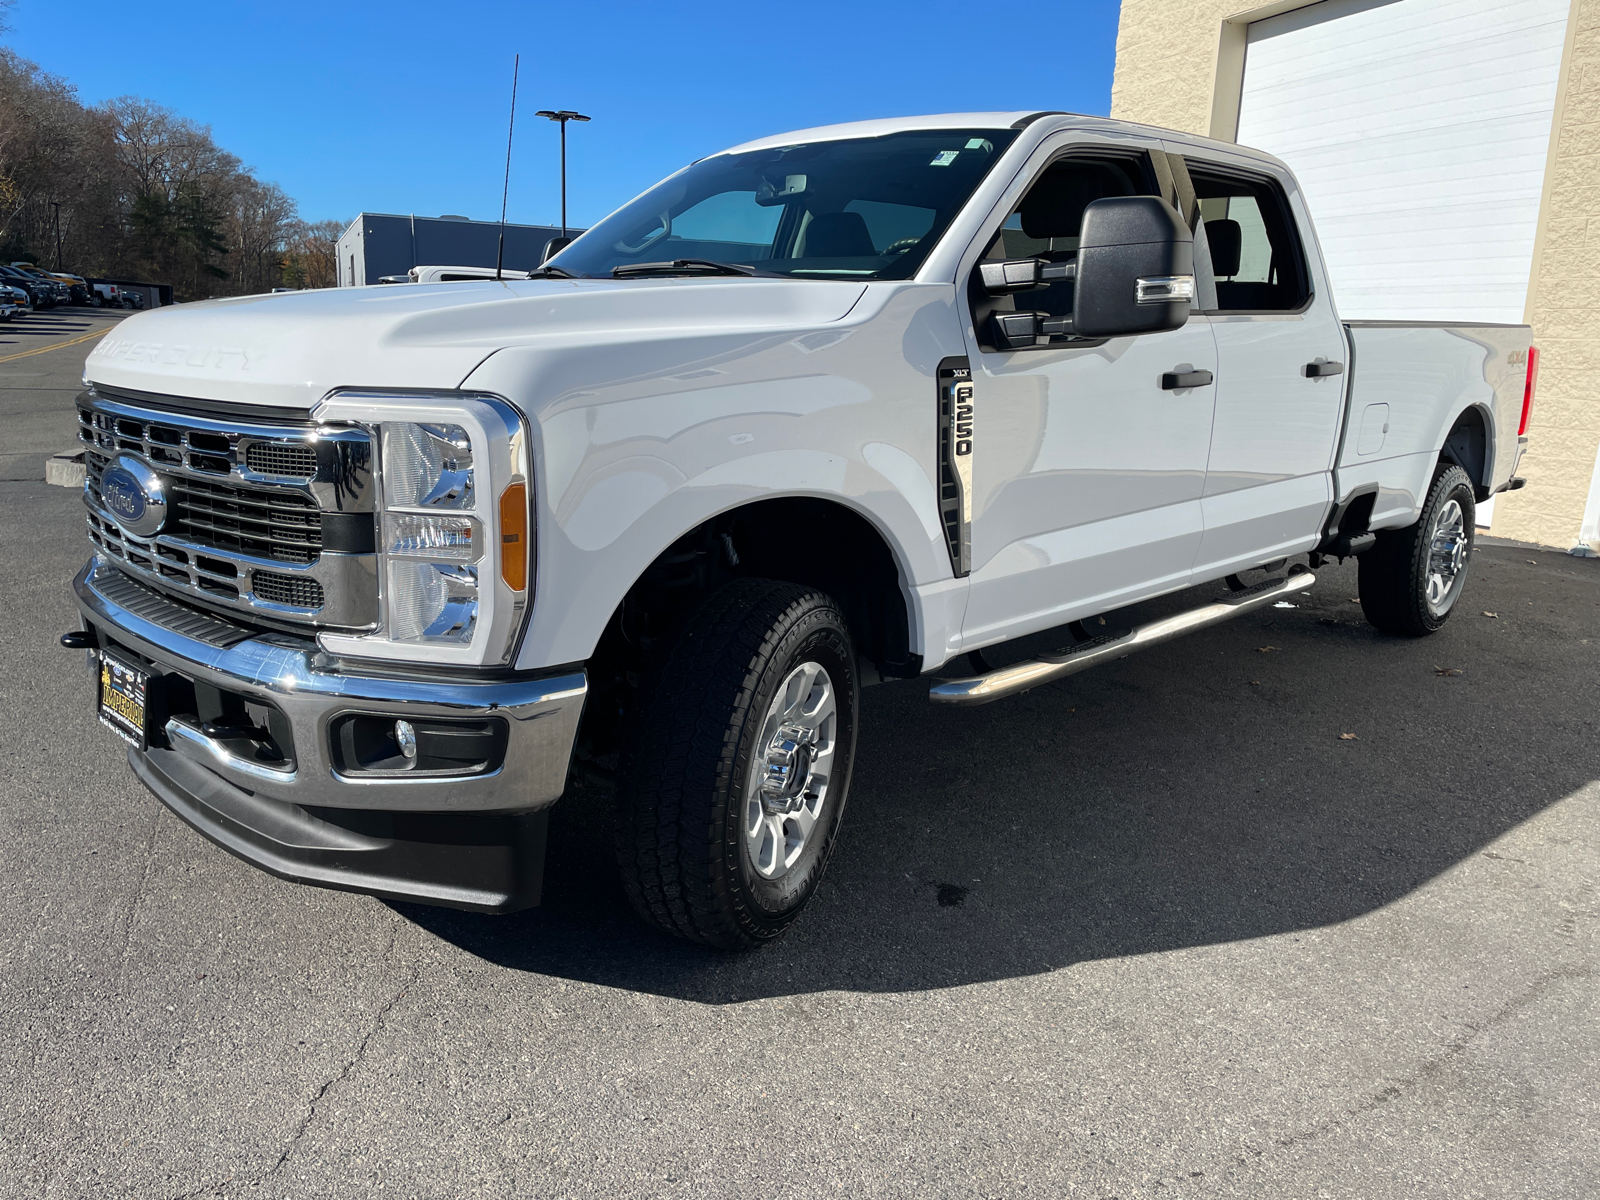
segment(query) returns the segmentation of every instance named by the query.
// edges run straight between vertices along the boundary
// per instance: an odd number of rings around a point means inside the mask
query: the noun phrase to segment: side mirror
[[[1076,262],[1054,265],[1036,259],[981,264],[980,280],[991,294],[1017,293],[1060,279],[1075,279],[1074,310],[1070,317],[1052,317],[1043,313],[994,313],[995,341],[1005,349],[1038,344],[1038,339],[1055,333],[1098,338],[1168,331],[1185,325],[1195,294],[1192,234],[1172,206],[1153,196],[1105,197],[1085,207]]]
[[[1085,210],[1078,254],[1073,332],[1083,337],[1107,337],[1166,331],[1182,327],[1188,318],[1195,293],[1192,234],[1174,208],[1155,196],[1108,197],[1090,203]]]
[[[547,242],[541,255],[540,266],[544,265],[558,253],[572,243],[573,238],[556,236]]]

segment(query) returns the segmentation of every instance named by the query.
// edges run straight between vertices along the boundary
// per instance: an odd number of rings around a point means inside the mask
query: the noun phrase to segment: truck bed
[[[1482,429],[1456,435],[1451,449],[1483,486],[1481,500],[1507,484],[1514,472],[1520,452],[1518,432],[1526,375],[1526,358],[1531,331],[1528,325],[1369,321],[1346,321],[1345,328],[1350,345],[1345,424],[1336,458],[1335,491],[1340,501],[1376,487],[1371,529],[1401,527],[1415,521],[1454,416],[1469,404],[1481,419]]]

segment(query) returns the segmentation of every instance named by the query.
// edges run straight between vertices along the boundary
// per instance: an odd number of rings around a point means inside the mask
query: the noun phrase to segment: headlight
[[[470,439],[462,426],[394,422],[383,425],[382,447],[386,500],[389,505],[449,509],[470,509],[473,505],[473,463]]]
[[[380,630],[370,635],[321,634],[326,650],[344,655],[481,665],[507,662],[514,648],[531,588],[528,499],[528,445],[520,415],[498,397],[455,393],[397,395],[345,392],[332,397],[317,409],[318,419],[361,423],[378,433],[381,498],[378,568],[383,617]]]
[[[387,559],[388,635],[394,641],[469,644],[476,630],[478,607],[478,572],[468,564],[477,563],[482,549],[481,523],[475,516],[406,512],[410,509],[470,511],[474,507],[475,485],[471,439],[462,425],[383,422],[381,439],[384,492],[384,552]]]

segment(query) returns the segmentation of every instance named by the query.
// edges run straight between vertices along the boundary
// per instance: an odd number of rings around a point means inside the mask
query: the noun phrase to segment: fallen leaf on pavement
[[[1261,681],[1257,680],[1248,681],[1251,686],[1261,686]]]
[[[1489,618],[1497,618],[1498,614],[1495,612],[1488,611],[1484,611],[1482,616]]]
[[[1435,666],[1435,671],[1436,675],[1443,676],[1458,676],[1463,674],[1462,669],[1452,668],[1443,668]]]
[[[1274,608],[1287,609],[1292,609],[1298,606],[1288,601],[1278,601],[1273,606]]]
[[[1276,651],[1279,649],[1275,646],[1268,645],[1256,648],[1258,653],[1264,653]]]
[[[1339,735],[1339,740],[1344,740],[1349,741],[1358,740],[1357,736],[1352,733],[1342,733]]]

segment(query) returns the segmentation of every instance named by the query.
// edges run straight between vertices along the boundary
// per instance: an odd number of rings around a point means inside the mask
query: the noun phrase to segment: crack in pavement
[[[244,1181],[251,1187],[258,1187],[282,1170],[295,1148],[308,1131],[316,1117],[319,1104],[334,1086],[344,1081],[365,1058],[370,1042],[385,1025],[389,1015],[397,1004],[417,984],[422,968],[420,949],[406,978],[394,995],[378,1009],[371,1025],[344,1066],[322,1084],[311,1098],[305,1115],[288,1139],[277,1160],[258,1176]],[[191,1200],[209,1193],[218,1194],[236,1178],[231,1176],[227,1179],[172,1198],[172,1200]],[[398,941],[399,931],[395,928],[382,957],[385,963],[392,954]]]
[[[129,907],[123,939],[124,944],[118,977],[125,976],[131,949],[133,931],[137,913],[142,903],[155,860],[155,848],[162,820],[162,811],[151,806],[149,817],[149,834],[146,841],[143,866],[140,879]]]
[[[1347,1110],[1342,1117],[1330,1119],[1305,1131],[1274,1139],[1271,1146],[1283,1149],[1318,1140],[1342,1129],[1351,1121],[1401,1098],[1415,1087],[1440,1075],[1482,1035],[1502,1024],[1541,999],[1559,982],[1589,979],[1596,973],[1588,967],[1559,967],[1540,975],[1522,991],[1505,1002],[1496,1012],[1480,1023],[1465,1022],[1467,1033],[1446,1044],[1442,1052],[1427,1060],[1411,1075],[1397,1079]],[[1246,1147],[1257,1160],[1265,1155],[1268,1150],[1248,1145]],[[1248,1164],[1250,1159],[1238,1158],[1238,1165]]]

